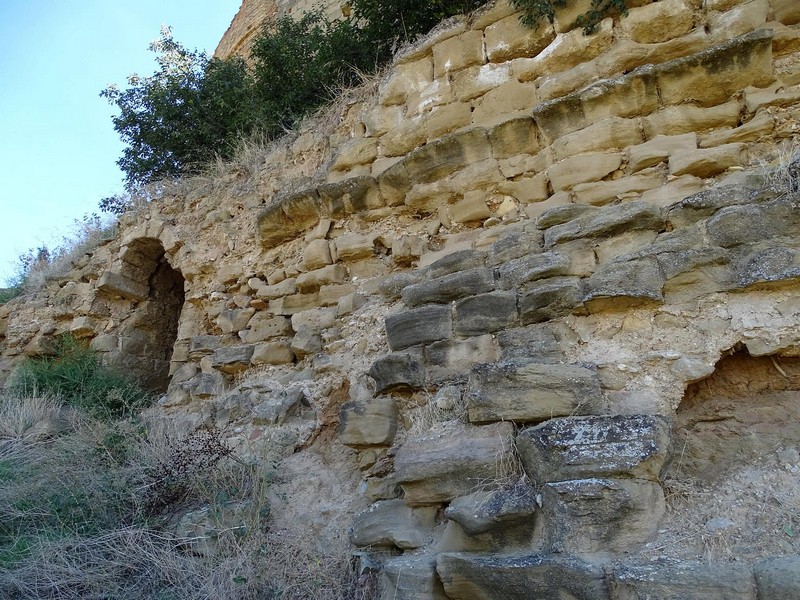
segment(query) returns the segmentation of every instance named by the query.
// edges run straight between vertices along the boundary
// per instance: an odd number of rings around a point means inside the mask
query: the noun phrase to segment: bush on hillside
[[[58,397],[68,404],[78,407],[99,418],[118,418],[135,414],[152,401],[152,395],[122,375],[102,365],[92,350],[70,335],[63,335],[58,338],[54,356],[26,360],[19,366],[11,380],[10,388],[13,393],[24,396],[49,395]]]

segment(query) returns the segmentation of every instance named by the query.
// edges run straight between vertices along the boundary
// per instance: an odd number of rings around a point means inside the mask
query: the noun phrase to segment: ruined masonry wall
[[[158,296],[153,274],[162,260],[184,277],[185,294],[171,355],[170,382],[157,411],[188,427],[219,426],[244,453],[274,452],[303,503],[275,503],[270,518],[324,540],[348,535],[356,547],[381,549],[384,598],[517,598],[519,588],[537,597],[615,598],[682,596],[687,587],[702,597],[754,598],[770,581],[770,565],[731,564],[712,572],[704,565],[637,564],[636,553],[656,537],[665,502],[660,474],[669,459],[672,422],[687,385],[707,377],[723,354],[742,348],[759,357],[800,355],[800,213],[797,208],[800,165],[787,159],[800,127],[800,6],[793,0],[639,1],[626,16],[606,19],[587,37],[573,23],[589,1],[559,11],[554,25],[525,30],[511,7],[501,1],[468,18],[455,18],[400,55],[376,89],[351,98],[272,149],[257,165],[241,163],[222,176],[183,182],[162,200],[123,218],[119,237],[80,259],[72,272],[36,295],[0,306],[0,371],[5,377],[22,357],[50,353],[55,334],[70,331],[84,338],[110,362],[137,366],[168,332],[146,327],[141,311]]]

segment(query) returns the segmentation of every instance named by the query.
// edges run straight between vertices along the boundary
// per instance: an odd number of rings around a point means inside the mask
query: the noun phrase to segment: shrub
[[[553,23],[555,15],[555,8],[564,7],[568,4],[568,0],[511,0],[512,5],[523,10],[521,21],[528,27],[536,28],[545,20]],[[597,25],[606,17],[615,13],[625,14],[627,10],[627,0],[592,0],[590,8],[587,12],[579,16],[576,22],[578,26],[583,27],[586,34],[591,33]]]
[[[151,394],[138,386],[127,378],[100,364],[93,351],[68,334],[58,338],[55,356],[28,360],[22,363],[13,376],[10,387],[13,392],[23,396],[50,395],[62,398],[66,403],[81,408],[96,417],[116,418],[134,414],[151,402]]]

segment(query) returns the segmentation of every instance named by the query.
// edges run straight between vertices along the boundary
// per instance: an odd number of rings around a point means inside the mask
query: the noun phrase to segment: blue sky
[[[115,164],[123,149],[110,120],[115,111],[98,93],[112,82],[123,87],[128,74],[151,75],[155,70],[154,54],[146,50],[150,42],[158,38],[162,23],[173,27],[173,37],[185,46],[212,53],[240,6],[239,0],[0,0],[0,21],[3,29],[0,38],[0,285],[14,273],[19,253],[41,245],[57,246],[64,236],[72,233],[74,220],[96,211],[99,199],[122,191],[123,176]]]

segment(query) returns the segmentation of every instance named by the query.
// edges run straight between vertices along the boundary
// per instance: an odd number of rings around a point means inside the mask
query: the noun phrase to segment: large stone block
[[[257,220],[257,230],[260,243],[266,248],[272,248],[283,242],[297,237],[304,231],[314,226],[319,220],[320,215],[319,198],[315,189],[308,189],[277,197],[269,206],[259,213]]]
[[[747,565],[740,564],[712,563],[688,563],[684,562],[677,565],[664,564],[646,565],[620,565],[615,568],[611,585],[620,599],[686,600],[755,600],[756,596],[752,573]],[[792,596],[775,596],[770,599],[789,598]]]
[[[669,425],[663,417],[652,415],[618,415],[557,418],[525,430],[517,436],[517,445],[525,470],[533,480],[543,482],[561,481],[594,477],[630,477],[658,482],[660,472],[666,460],[670,438]]]
[[[324,184],[317,188],[322,213],[334,219],[342,218],[348,215],[355,214],[368,210],[382,208],[384,204],[376,179],[370,176],[359,176],[347,178],[341,181]]]
[[[512,118],[501,123],[489,130],[489,141],[492,147],[492,156],[497,159],[502,159],[524,154],[536,154],[541,148],[538,139],[535,123],[530,116]]]
[[[281,316],[274,316],[265,312],[256,312],[247,324],[248,329],[244,334],[242,338],[245,343],[252,344],[268,340],[277,337],[290,334],[292,331],[291,323],[288,318]]]
[[[522,324],[539,323],[574,313],[583,312],[584,286],[583,282],[577,277],[556,277],[540,280],[528,285],[520,292],[519,301],[519,316]]]
[[[450,306],[431,305],[392,315],[387,316],[385,320],[385,326],[390,349],[394,351],[420,344],[424,344],[451,338],[453,325]]]
[[[694,11],[682,0],[664,0],[659,2],[632,9],[620,21],[622,31],[636,42],[648,44],[662,42],[688,33],[694,27]]]
[[[348,274],[345,266],[336,264],[338,265],[330,265],[311,271],[302,274],[297,277],[296,286],[301,293],[306,293],[318,291],[322,285],[345,282]],[[373,247],[370,246],[370,252]]]
[[[498,351],[492,335],[487,334],[460,340],[446,340],[433,343],[426,348],[427,373],[429,381],[436,382],[449,379],[463,379],[475,364],[494,362],[498,359]]]
[[[387,106],[403,104],[410,94],[420,91],[433,81],[433,59],[429,56],[416,61],[400,64],[395,67],[391,76],[379,91],[379,100],[382,105]]]
[[[771,0],[771,3],[775,20],[787,25],[792,25],[800,23],[800,5],[793,0]]]
[[[501,360],[508,362],[517,360],[546,363],[565,362],[565,355],[555,329],[551,324],[538,324],[524,327],[520,327],[499,332],[497,336]]]
[[[739,286],[743,288],[759,284],[775,284],[781,282],[790,283],[800,278],[800,250],[793,248],[780,246],[757,250],[740,258],[737,270],[737,281]]]
[[[442,503],[459,496],[464,496],[497,479],[499,466],[511,453],[513,428],[511,423],[500,423],[479,427],[450,422],[437,426],[425,434],[408,438],[398,451],[395,458],[395,469],[397,477],[405,493],[404,500],[408,505],[413,506]]]
[[[556,161],[579,154],[583,154],[614,149],[621,150],[640,143],[644,140],[638,119],[628,119],[617,117],[613,117],[597,122],[582,130],[563,136],[553,144]],[[588,161],[593,160],[591,156],[579,158]]]
[[[443,582],[448,598],[460,600],[525,600],[533,598],[544,600],[610,600],[604,569],[571,556],[543,555],[508,555],[504,556],[461,553],[443,553],[437,557],[437,570]]]
[[[390,445],[394,438],[397,427],[398,410],[395,400],[390,397],[378,397],[365,400],[358,399],[347,402],[342,406],[339,417],[339,431],[341,444],[358,448],[363,447]]]
[[[684,153],[675,153],[669,157],[670,175],[677,176],[689,174],[703,178],[708,178],[719,174],[732,167],[737,167],[745,163],[745,145],[740,143],[733,143],[711,148],[699,149]]]
[[[470,67],[452,75],[454,93],[461,102],[466,103],[505,83],[511,79],[511,69],[509,63],[501,64],[490,63],[485,65]]]
[[[490,157],[490,149],[487,133],[484,128],[472,128],[461,132],[451,134],[433,142],[409,154],[403,162],[407,174],[411,181],[417,183],[431,183],[447,176],[469,165]]]
[[[588,210],[562,224],[549,227],[545,233],[545,247],[549,247],[555,244],[581,238],[608,237],[627,231],[645,229],[660,231],[665,228],[665,220],[659,208],[644,203],[635,201],[597,210]]]
[[[467,298],[456,303],[455,308],[455,330],[458,335],[467,336],[481,335],[504,329],[513,324],[517,319],[517,300],[515,292],[493,292]]]
[[[694,55],[668,62],[658,68],[658,84],[662,102],[667,105],[680,104],[691,98],[702,106],[710,107],[726,102],[735,93],[749,86],[764,87],[774,81],[772,62],[772,30],[762,29],[734,39]]]
[[[596,206],[602,206],[617,201],[626,201],[641,198],[643,193],[655,189],[661,189],[665,182],[665,173],[659,168],[652,168],[633,175],[614,180],[580,184],[572,189],[574,202],[582,204],[590,204]]]
[[[485,293],[494,289],[494,275],[491,269],[483,267],[457,272],[430,280],[421,282],[407,287],[402,291],[402,298],[406,305],[413,307],[429,303],[443,303],[469,296]]]
[[[619,310],[653,302],[663,302],[663,288],[665,277],[656,258],[647,258],[643,259],[603,264],[586,282],[586,295],[583,301],[590,312],[605,310]]]
[[[290,343],[285,341],[280,341],[276,342],[267,342],[255,344],[253,354],[251,358],[251,364],[255,366],[266,365],[279,365],[290,364],[294,362],[295,356]]]
[[[460,271],[464,271],[485,265],[485,253],[470,249],[452,252],[430,263],[426,268],[424,272],[425,277],[436,278]]]
[[[543,24],[534,28],[524,26],[520,21],[517,14],[512,14],[488,26],[484,31],[486,53],[490,62],[501,63],[515,58],[537,56],[553,39],[555,34],[551,26]]]
[[[477,125],[493,125],[504,119],[507,115],[529,110],[539,103],[535,83],[522,83],[513,79],[484,94],[482,98],[474,102],[476,106],[473,112],[473,123]]]
[[[563,275],[568,272],[570,265],[569,257],[560,252],[552,251],[539,254],[535,253],[511,260],[499,266],[498,271],[499,287],[503,289],[512,289],[524,284],[540,279]]]
[[[531,526],[537,508],[535,488],[527,483],[520,484],[489,491],[481,491],[453,500],[445,511],[445,516],[450,520],[458,523],[465,532],[471,535],[477,535],[492,532],[498,532],[502,529]]]
[[[791,199],[778,199],[767,203],[758,205],[753,204],[727,207],[720,210],[707,222],[707,230],[710,241],[715,245],[725,248],[730,248],[744,244],[751,244],[781,236],[796,236],[800,228],[800,215]],[[742,223],[747,223],[747,227],[742,227]]]
[[[634,173],[648,167],[651,167],[668,160],[670,156],[687,154],[697,149],[697,136],[694,132],[685,134],[671,136],[659,135],[644,143],[628,148],[628,163],[630,172]]]
[[[426,373],[424,363],[420,352],[395,352],[375,361],[368,372],[369,376],[375,381],[375,395],[398,389],[419,389],[424,387]]]
[[[737,127],[740,114],[740,106],[736,100],[708,108],[687,104],[667,107],[642,119],[645,134],[649,139],[659,135],[673,136],[677,135],[697,133],[721,127]]]
[[[421,556],[402,556],[389,559],[383,565],[380,584],[381,590],[380,600],[448,600],[436,571],[436,557],[423,555]]]
[[[576,185],[583,183],[601,180],[622,166],[623,157],[622,153],[596,153],[594,154],[574,156],[558,162],[547,170],[547,174],[555,191],[570,189]]]
[[[471,30],[457,36],[452,37],[437,44],[433,47],[434,77],[438,78],[467,67],[485,63],[482,32]]]
[[[251,345],[240,346],[227,348],[221,348],[215,351],[212,356],[212,367],[228,374],[236,374],[248,368],[255,348]]]
[[[757,600],[776,600],[784,598],[793,598],[800,597],[800,556],[788,556],[769,558],[756,563],[753,568],[758,593]]]
[[[474,368],[470,376],[467,398],[469,420],[474,423],[484,423],[497,421],[540,422],[555,417],[576,414],[590,414],[601,410],[604,403],[597,374],[587,368],[572,365],[531,363],[526,364],[505,363],[489,365],[480,365]]]
[[[139,302],[147,299],[150,292],[149,285],[132,280],[121,274],[110,271],[106,271],[100,277],[97,283],[97,291],[107,295],[119,296],[128,300]]]
[[[404,549],[413,549],[425,545],[432,536],[436,520],[437,507],[409,507],[401,500],[387,500],[378,502],[356,515],[350,533],[350,540],[356,547],[375,546],[386,546]]]
[[[658,483],[631,479],[590,478],[544,484],[542,491],[542,513],[545,525],[545,546],[550,552],[572,554],[618,553],[630,551],[654,538],[665,509],[663,490]]]

